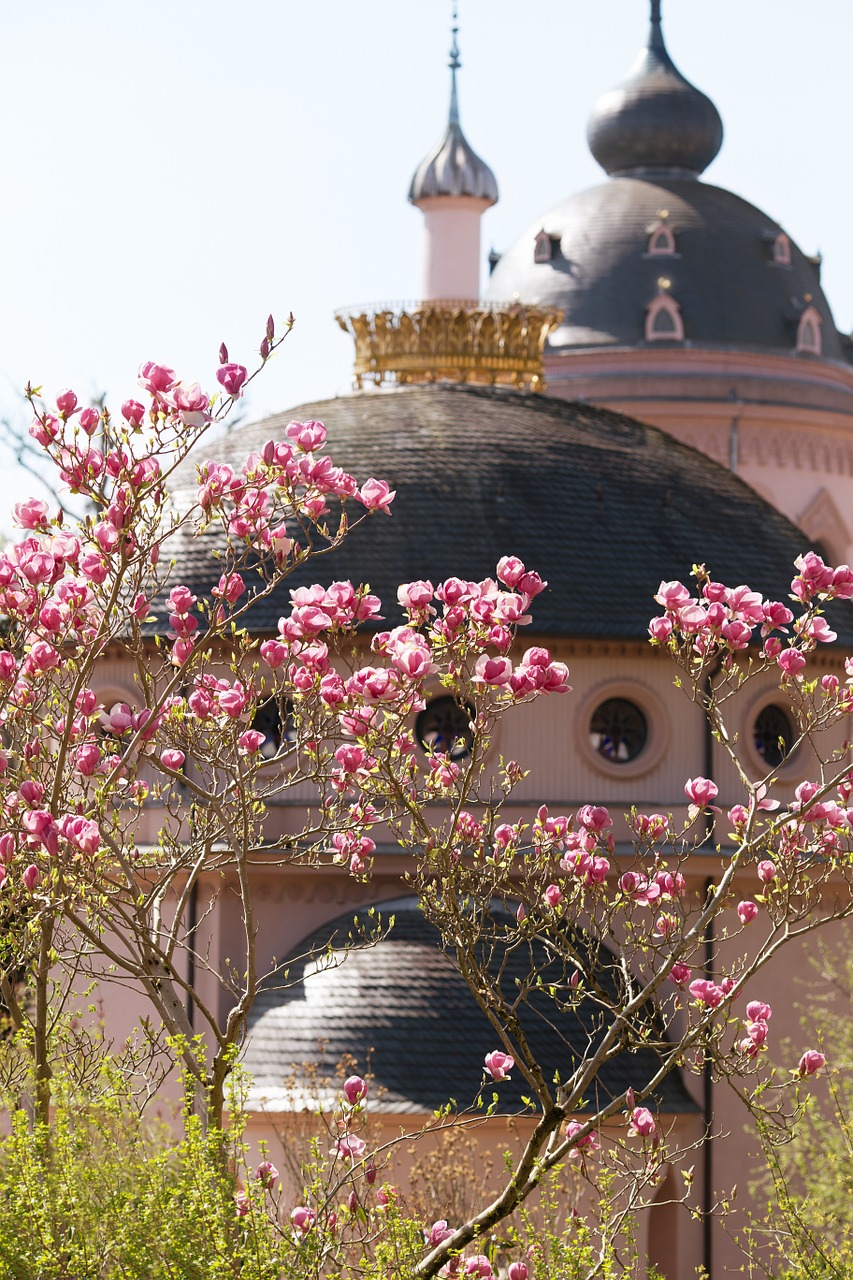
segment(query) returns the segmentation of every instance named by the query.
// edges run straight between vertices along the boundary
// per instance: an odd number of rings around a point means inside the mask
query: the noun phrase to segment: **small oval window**
[[[471,705],[461,705],[451,696],[442,696],[434,699],[419,713],[415,726],[417,740],[425,751],[434,751],[448,754],[452,760],[460,760],[470,753],[473,743],[473,731],[470,723],[476,713]]]
[[[643,750],[648,740],[648,727],[645,715],[635,703],[623,698],[610,698],[600,704],[591,717],[589,729],[591,743],[596,753],[606,760],[616,764],[627,763],[637,758]]]
[[[760,711],[755,720],[753,731],[753,739],[757,753],[770,769],[776,768],[783,764],[790,752],[794,741],[794,730],[790,718],[784,709],[776,704],[769,704]]]

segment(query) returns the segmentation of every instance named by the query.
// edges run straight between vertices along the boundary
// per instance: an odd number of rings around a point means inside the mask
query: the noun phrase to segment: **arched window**
[[[649,256],[673,256],[676,252],[676,245],[674,233],[667,223],[660,221],[651,228],[647,251]]]
[[[553,245],[551,237],[546,233],[544,229],[540,229],[535,238],[534,251],[534,263],[546,263],[551,261],[553,256]]]
[[[796,342],[796,351],[800,352],[818,355],[822,354],[821,318],[814,305],[808,305],[802,314],[798,326]]]
[[[791,242],[789,237],[785,233],[780,231],[776,236],[773,242],[772,253],[773,262],[777,265],[787,266],[791,265]]]
[[[663,340],[684,341],[684,328],[679,305],[669,294],[662,292],[655,297],[647,309],[645,328],[645,341],[658,341]]]

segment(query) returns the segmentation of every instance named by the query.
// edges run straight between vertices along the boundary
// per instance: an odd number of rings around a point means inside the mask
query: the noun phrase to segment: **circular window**
[[[460,705],[452,696],[442,696],[432,700],[418,715],[415,726],[416,737],[424,750],[447,753],[452,760],[462,759],[470,753],[474,737],[470,722],[476,713],[470,704]]]
[[[264,740],[260,748],[260,754],[266,759],[271,759],[277,755],[282,745],[289,746],[296,742],[296,733],[290,706],[286,703],[283,709],[285,713],[285,723],[282,729],[281,711],[275,700],[271,700],[258,706],[252,721],[252,728],[264,734]]]
[[[589,727],[590,742],[596,754],[611,763],[624,764],[636,759],[644,749],[648,739],[648,727],[645,715],[636,704],[624,698],[614,697],[601,702],[591,716]]]
[[[782,765],[790,753],[794,740],[794,731],[790,718],[784,709],[778,705],[770,703],[761,709],[755,719],[753,729],[753,740],[757,753],[771,770]]]

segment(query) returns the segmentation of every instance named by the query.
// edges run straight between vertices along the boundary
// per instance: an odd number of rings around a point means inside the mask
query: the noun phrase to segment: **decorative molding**
[[[853,441],[805,424],[774,428],[740,420],[740,457],[743,462],[765,466],[790,467],[797,470],[809,470],[835,476],[853,476]]]
[[[834,564],[844,560],[851,541],[851,532],[832,497],[825,488],[821,488],[795,521],[811,541],[822,543]]]
[[[375,884],[364,884],[351,880],[343,871],[334,877],[318,876],[309,882],[301,879],[296,881],[284,876],[274,880],[265,880],[253,889],[258,901],[279,904],[285,901],[306,906],[316,903],[345,906],[349,904],[360,905],[375,896],[377,890]]]
[[[368,383],[397,382],[403,384],[446,381],[492,385],[498,384],[544,392],[543,355],[546,340],[562,319],[562,311],[512,304],[493,305],[471,301],[440,300],[353,310],[336,314],[337,323],[355,340],[354,384],[358,390]]]

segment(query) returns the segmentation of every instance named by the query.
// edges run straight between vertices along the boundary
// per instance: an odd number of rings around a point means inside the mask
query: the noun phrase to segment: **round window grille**
[[[415,726],[416,737],[424,750],[447,753],[452,760],[460,760],[470,753],[473,742],[473,733],[470,723],[475,713],[470,705],[460,706],[452,696],[442,696],[434,699],[419,713]]]
[[[790,753],[794,740],[794,731],[790,718],[784,709],[776,704],[769,704],[759,712],[754,722],[753,737],[757,753],[770,769],[779,767]]]
[[[624,698],[610,698],[600,704],[591,717],[589,730],[591,743],[595,751],[607,761],[617,764],[624,764],[637,758],[643,750],[648,740],[648,726],[644,714],[636,704]]]

